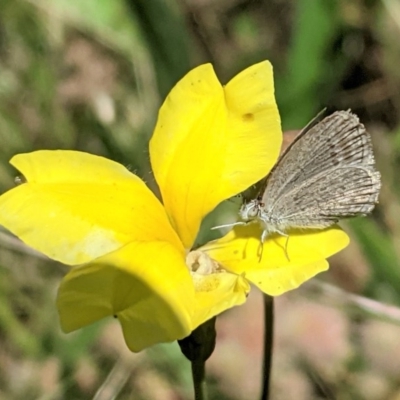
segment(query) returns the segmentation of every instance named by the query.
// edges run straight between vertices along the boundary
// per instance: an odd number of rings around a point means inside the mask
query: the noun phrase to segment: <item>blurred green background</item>
[[[371,133],[383,182],[380,204],[372,216],[343,225],[353,238],[350,247],[332,259],[330,271],[300,289],[278,299],[273,386],[273,399],[400,399],[400,258],[400,193],[397,174],[400,164],[400,3],[396,0],[97,0],[0,0],[0,190],[12,188],[17,173],[7,162],[14,154],[39,149],[75,149],[106,156],[124,164],[152,185],[147,144],[156,120],[158,108],[173,85],[193,67],[205,62],[212,62],[222,82],[226,82],[241,69],[267,58],[274,64],[277,96],[284,129],[300,129],[321,109],[353,109]],[[107,321],[68,335],[60,333],[54,295],[65,268],[32,252],[5,232],[0,230],[0,399],[144,399],[192,399],[189,365],[175,344],[158,346],[136,355],[128,353],[116,321]],[[257,399],[260,375],[262,322],[260,295],[253,293],[246,306],[230,311],[219,319],[217,350],[208,364],[213,399]]]

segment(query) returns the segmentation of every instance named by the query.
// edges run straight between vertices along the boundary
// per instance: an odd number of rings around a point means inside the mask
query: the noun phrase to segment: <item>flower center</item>
[[[192,276],[194,285],[197,291],[201,292],[205,292],[213,290],[217,287],[219,283],[218,274],[227,272],[220,266],[220,264],[205,253],[197,250],[196,250],[189,253],[186,258],[186,263]]]
[[[196,274],[205,275],[209,275],[214,273],[225,272],[218,263],[218,262],[211,258],[205,253],[196,249],[195,251],[189,252],[186,258],[186,263],[192,275]]]

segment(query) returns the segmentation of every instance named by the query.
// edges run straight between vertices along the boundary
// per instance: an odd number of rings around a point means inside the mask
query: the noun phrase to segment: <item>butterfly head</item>
[[[256,199],[244,204],[240,207],[239,214],[242,220],[233,223],[216,226],[210,229],[217,229],[221,228],[247,225],[248,223],[259,220],[264,220],[263,215],[264,211],[263,210],[264,204],[260,200]]]
[[[260,218],[261,215],[263,210],[263,204],[260,200],[256,199],[254,199],[247,203],[243,204],[239,212],[240,216],[243,221],[250,221],[255,219]]]

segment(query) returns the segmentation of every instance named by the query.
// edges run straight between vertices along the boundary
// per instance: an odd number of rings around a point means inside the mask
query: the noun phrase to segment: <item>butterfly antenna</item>
[[[227,224],[216,226],[212,227],[211,230],[214,230],[222,228],[231,227],[242,225],[247,225],[247,222],[242,221],[238,221],[238,222]]]

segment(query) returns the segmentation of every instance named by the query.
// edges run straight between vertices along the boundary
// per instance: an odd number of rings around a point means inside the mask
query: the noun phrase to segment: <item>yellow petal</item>
[[[165,207],[186,248],[191,248],[202,219],[222,201],[244,190],[267,174],[278,157],[282,139],[279,114],[275,103],[272,70],[270,63],[262,62],[247,69],[237,76],[223,88],[217,79],[211,65],[203,65],[191,71],[173,88],[160,110],[158,121],[150,145],[150,153],[153,170],[161,191]]]
[[[192,321],[192,330],[213,317],[233,307],[244,303],[250,290],[250,286],[244,276],[240,275],[232,274],[228,272],[222,272],[202,277],[202,283],[198,282],[195,297],[195,309]]]
[[[187,336],[191,331],[191,317],[194,306],[194,287],[182,253],[167,242],[156,242],[150,243],[137,242],[129,244],[115,252],[102,257],[87,265],[75,267],[65,276],[60,287],[57,302],[62,327],[65,332],[70,332],[108,316],[116,316],[121,323],[126,343],[131,350],[136,352],[155,343],[172,341]]]
[[[186,261],[187,265],[194,271],[191,272],[195,290],[195,309],[192,321],[192,330],[196,329],[202,323],[230,308],[244,303],[250,290],[250,286],[244,276],[233,274],[221,269],[219,265],[206,254],[200,251],[194,251],[188,254]]]
[[[22,172],[28,181],[0,196],[0,223],[30,246],[52,258],[68,264],[80,264],[115,250],[127,243],[134,240],[150,241],[159,240],[167,241],[183,251],[182,244],[170,224],[164,209],[161,204],[141,180],[119,164],[101,157],[74,151],[39,151],[28,154],[22,154],[14,157],[11,163]]]
[[[216,241],[209,243],[201,248],[211,257],[217,260],[227,269],[238,274],[244,273],[247,278],[264,292],[270,295],[279,295],[289,290],[294,289],[317,274],[328,269],[328,264],[325,259],[346,247],[349,242],[348,236],[340,228],[336,227],[321,231],[310,231],[299,233],[291,233],[288,238],[280,236],[274,236],[267,239],[263,246],[262,259],[259,259],[261,230],[257,224],[238,226],[224,237]]]
[[[282,135],[279,111],[276,104],[274,93],[273,71],[270,62],[264,61],[245,70],[232,79],[225,87],[225,96],[229,114],[225,155],[223,172],[227,177],[226,186],[219,189],[226,194],[221,195],[224,199],[244,190],[267,175],[276,162],[280,152],[282,141]],[[235,191],[236,187],[240,187],[239,191]]]

